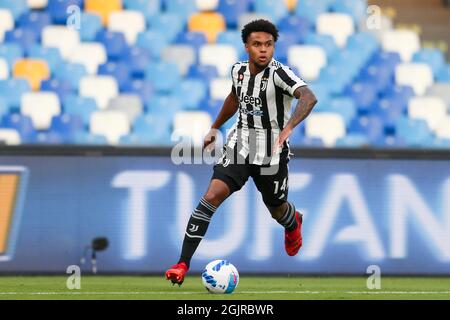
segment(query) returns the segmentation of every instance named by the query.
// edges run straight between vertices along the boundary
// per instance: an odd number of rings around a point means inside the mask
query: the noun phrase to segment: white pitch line
[[[347,294],[352,295],[359,294],[378,295],[382,294],[414,295],[427,295],[429,294],[434,295],[439,294],[450,295],[450,291],[377,291],[372,291],[241,291],[233,293],[234,295],[245,294],[313,294],[311,295],[320,294]],[[79,291],[75,292],[0,292],[0,295],[182,295],[203,294],[207,295],[210,293],[204,292],[133,292],[86,292]]]

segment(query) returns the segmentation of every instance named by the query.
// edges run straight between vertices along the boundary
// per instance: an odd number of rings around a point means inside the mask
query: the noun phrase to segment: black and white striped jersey
[[[273,143],[291,116],[291,108],[294,91],[299,87],[307,85],[302,79],[295,75],[292,69],[273,59],[266,68],[256,75],[251,75],[248,61],[239,62],[233,65],[231,70],[232,82],[232,89],[239,99],[239,106],[237,119],[228,136],[226,146],[238,153],[244,158],[248,157],[249,163],[257,165],[275,165],[279,163],[280,153],[272,156]],[[289,156],[289,142],[284,145],[281,155]]]

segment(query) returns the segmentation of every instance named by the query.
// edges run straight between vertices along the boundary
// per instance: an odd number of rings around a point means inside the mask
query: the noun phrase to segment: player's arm
[[[205,138],[203,148],[205,148],[214,141],[216,136],[217,130],[233,116],[236,112],[238,110],[239,102],[238,98],[235,92],[233,87],[231,91],[225,100],[221,109],[212,126],[210,131]]]

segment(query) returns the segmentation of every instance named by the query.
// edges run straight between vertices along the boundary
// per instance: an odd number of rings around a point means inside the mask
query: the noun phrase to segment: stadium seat
[[[57,68],[59,68],[63,61],[59,51],[57,48],[43,47],[39,45],[33,45],[28,51],[28,57],[32,59],[36,59],[45,60],[45,61],[50,69],[51,73],[55,72]]]
[[[214,78],[218,78],[219,77],[218,72],[216,67],[211,65],[201,65],[195,64],[190,66],[187,76],[190,78],[197,78],[202,80],[207,83],[210,83]]]
[[[0,80],[4,80],[8,78],[9,78],[9,68],[8,63],[5,59],[1,58],[0,59]]]
[[[84,0],[84,9],[86,12],[98,14],[102,18],[102,22],[105,27],[108,25],[109,17],[111,13],[118,11],[122,11],[122,0]]]
[[[142,115],[137,117],[133,125],[133,132],[140,137],[145,136],[148,139],[140,139],[140,141],[145,141],[145,143],[149,143],[156,145],[164,145],[171,144],[172,123],[172,119],[156,114],[155,113]]]
[[[210,44],[204,46],[200,48],[199,57],[199,63],[202,65],[212,65],[216,67],[219,73],[219,76],[224,77],[230,75],[232,65],[237,62],[238,58],[236,50],[232,46],[228,45],[214,45]]]
[[[0,128],[0,146],[4,144],[7,145],[19,145],[21,142],[21,138],[19,133],[17,130],[9,128],[10,129]]]
[[[142,48],[146,49],[147,51],[151,53],[151,57],[155,59],[160,59],[163,49],[169,44],[169,40],[164,35],[159,32],[155,31],[146,31],[138,34],[136,46]]]
[[[217,10],[222,14],[226,22],[227,28],[236,29],[238,25],[238,17],[248,12],[249,8],[250,0],[220,0],[219,5]]]
[[[231,78],[227,78],[223,77],[225,78],[216,78],[211,81],[209,90],[211,99],[218,100],[222,100],[222,101],[230,94],[231,90],[232,83]]]
[[[433,76],[431,68],[427,64],[421,63],[404,63],[397,66],[395,70],[395,80],[397,85],[406,85],[412,87],[416,95],[422,95],[426,93],[427,88],[433,84]]]
[[[23,13],[18,19],[17,26],[24,29],[31,29],[35,31],[39,34],[39,39],[43,28],[51,24],[51,18],[50,14],[44,11],[40,11],[34,10],[36,11],[31,11]]]
[[[47,7],[48,3],[49,0],[28,0],[27,3],[29,7],[29,8],[34,9],[43,9]]]
[[[66,24],[67,18],[68,18],[67,9],[71,6],[75,6],[81,8],[83,3],[83,0],[48,0],[48,4],[47,9],[51,16],[53,21],[57,24]],[[83,27],[84,29],[84,24]]]
[[[303,43],[308,33],[311,32],[313,26],[311,22],[306,19],[301,18],[295,15],[288,15],[279,21],[277,25],[279,29],[281,34],[290,34],[294,36],[296,43]]]
[[[187,21],[191,15],[195,13],[197,10],[196,0],[165,0],[166,8],[166,12],[170,13],[171,14],[176,14],[183,22],[183,23]]]
[[[274,58],[280,62],[284,64],[288,64],[288,53],[290,48],[297,44],[296,36],[292,33],[281,33],[278,40],[276,44],[276,49],[274,53]],[[240,56],[242,60],[248,60],[248,56],[247,52],[243,51],[244,56]]]
[[[216,43],[217,34],[226,30],[226,25],[224,17],[220,13],[214,12],[201,12],[192,15],[189,19],[188,24],[188,30],[192,32],[200,32],[204,33],[209,43]]]
[[[274,0],[259,0],[253,2],[254,8],[254,12],[263,14],[269,16],[271,21],[276,24],[280,20],[288,15],[288,7],[284,1]]]
[[[183,101],[183,109],[187,110],[200,109],[200,104],[206,97],[208,92],[206,83],[201,80],[197,79],[185,79],[179,84],[177,90],[176,89],[173,95]]]
[[[54,116],[51,122],[50,131],[56,132],[60,134],[66,144],[73,140],[76,133],[84,130],[85,125],[82,116],[78,114],[69,114],[65,113],[58,116]]]
[[[105,29],[98,32],[96,36],[95,41],[104,45],[109,60],[118,60],[127,54],[128,46],[125,37],[124,33],[118,32],[109,31]]]
[[[178,85],[181,80],[181,75],[177,65],[173,63],[161,62],[154,62],[150,63],[146,71],[146,79],[152,82],[153,86],[157,92],[162,93],[170,93],[177,89]]]
[[[177,37],[175,41],[176,44],[184,44],[192,46],[197,52],[199,51],[200,47],[208,43],[208,41],[204,33],[200,32],[181,32]]]
[[[428,48],[424,48],[414,54],[412,61],[415,63],[424,63],[429,65],[432,70],[434,77],[436,78],[441,70],[445,65],[445,59],[444,54],[441,50],[437,49]]]
[[[288,53],[288,64],[293,66],[297,68],[304,79],[308,81],[313,81],[319,78],[320,71],[327,63],[327,59],[325,51],[321,47],[317,46],[309,45],[294,45],[289,48]]]
[[[310,32],[305,38],[304,43],[306,45],[313,45],[322,47],[325,51],[327,55],[327,58],[330,59],[334,56],[339,52],[339,50],[332,36],[331,35],[323,34],[318,34]]]
[[[183,20],[181,20],[177,14],[163,13],[162,14],[155,16],[150,23],[151,30],[161,33],[165,37],[167,42],[171,42],[175,40],[180,32],[185,31],[185,24]],[[154,46],[154,43],[150,44]]]
[[[5,98],[4,97],[0,97],[0,120],[1,120],[3,116],[10,113],[10,108]]]
[[[372,84],[363,82],[355,82],[346,89],[346,93],[354,100],[357,107],[358,111],[362,112],[366,112],[372,108],[377,98],[377,94],[376,90]]]
[[[11,108],[20,108],[21,100],[22,95],[27,92],[31,91],[31,85],[27,80],[23,79],[8,79],[4,80],[0,80],[0,96],[6,100],[7,105]]]
[[[172,96],[166,96],[162,95],[162,96],[159,95],[154,97],[149,101],[147,101],[148,107],[148,113],[164,117],[172,122],[176,112],[182,111],[183,103],[179,98]]]
[[[393,85],[394,74],[389,66],[382,65],[378,64],[370,64],[364,69],[362,71],[359,77],[359,80],[365,82],[372,83],[378,92],[382,92],[389,86]]]
[[[450,64],[446,64],[448,65],[443,66],[436,76],[436,80],[439,82],[443,82],[450,83]]]
[[[16,43],[20,45],[23,49],[27,50],[32,46],[37,44],[39,40],[39,35],[35,30],[31,29],[16,28],[5,33],[4,41],[7,43]]]
[[[13,65],[14,65],[15,61],[24,57],[24,51],[18,44],[10,43],[9,44],[5,43],[0,43],[0,58],[2,58],[6,60],[8,64],[10,70],[11,70]]]
[[[138,78],[143,78],[145,74],[145,71],[148,65],[152,60],[151,53],[147,49],[135,46],[130,47],[122,61],[127,64],[129,71],[131,77]]]
[[[24,13],[25,13],[29,11],[28,0],[0,0],[0,8],[7,9],[11,12],[15,20],[17,21],[20,16]]]
[[[371,112],[374,115],[378,116],[382,121],[384,125],[386,131],[393,134],[397,120],[401,117],[406,114],[407,101],[405,101],[399,96],[389,96],[379,100],[375,107]]]
[[[31,118],[28,116],[22,115],[18,113],[13,113],[5,115],[1,120],[0,125],[1,128],[9,128],[17,130],[19,132],[22,142],[22,143],[33,139],[36,134],[36,131],[33,125]]]
[[[206,99],[200,103],[200,108],[201,110],[209,113],[213,119],[215,119],[219,113],[223,105],[224,100],[220,100],[209,98],[211,99]]]
[[[1,44],[4,40],[4,36],[6,31],[8,31],[13,30],[15,25],[14,18],[10,10],[0,8],[0,42]]]
[[[410,119],[406,117],[402,117],[397,121],[395,130],[396,136],[402,138],[406,142],[408,146],[413,147],[427,147],[431,145],[433,140],[433,136],[427,125],[426,120],[416,119]]]
[[[119,89],[123,88],[130,80],[130,75],[129,71],[130,71],[126,63],[118,61],[116,62],[111,61],[106,63],[99,66],[98,71],[98,75],[102,75],[111,76],[115,78],[119,87]]]
[[[428,95],[437,96],[444,100],[447,106],[449,111],[450,111],[450,83],[436,83],[427,89],[426,95],[427,94]]]
[[[84,76],[80,81],[79,92],[80,96],[85,97],[91,97],[95,99],[98,108],[102,110],[106,108],[108,104],[110,99],[116,97],[119,91],[117,82],[114,77],[108,76]]]
[[[381,42],[382,47],[384,51],[391,51],[399,53],[400,56],[403,62],[411,62],[414,54],[420,50],[420,40],[418,34],[413,31],[409,30],[391,30],[385,32],[382,37]]]
[[[90,42],[94,41],[98,32],[103,28],[102,23],[101,17],[96,14],[91,13],[81,12],[80,23],[81,27],[82,26],[79,30],[80,39],[85,42]]]
[[[346,136],[346,128],[344,119],[338,114],[332,113],[322,112],[320,113],[314,113],[309,116],[306,120],[305,133],[307,137],[314,137],[322,139],[326,147],[331,147],[335,145],[337,139]]]
[[[331,35],[337,45],[341,48],[345,47],[347,43],[347,38],[355,33],[354,23],[352,19],[349,15],[341,13],[323,13],[318,16],[317,20],[316,29],[319,34],[324,34]]]
[[[104,135],[98,134],[92,134],[88,132],[84,131],[80,132],[75,133],[74,142],[75,144],[84,145],[98,145],[103,146],[108,144],[108,140],[107,139]]]
[[[206,12],[211,11],[217,11],[219,4],[219,0],[195,0],[196,8],[198,11],[202,11]],[[167,0],[170,1],[172,0]]]
[[[336,147],[339,148],[361,148],[368,147],[370,146],[370,142],[366,135],[362,134],[347,134],[347,135],[343,137],[336,140]]]
[[[125,93],[130,93],[135,94],[139,96],[142,102],[147,103],[151,98],[154,94],[154,88],[152,82],[147,80],[139,79],[134,79],[129,82],[122,88],[122,92]]]
[[[347,42],[347,48],[350,50],[357,50],[367,57],[373,57],[376,52],[378,52],[380,45],[377,38],[371,33],[367,32],[358,32],[348,37]]]
[[[372,115],[368,116],[364,115],[363,116],[357,117],[353,119],[348,128],[349,134],[358,135],[362,134],[362,135],[366,136],[369,142],[374,145],[380,143],[379,141],[384,139],[384,134],[385,132],[382,119],[376,115]]]
[[[204,137],[207,133],[211,127],[212,123],[212,118],[208,113],[200,111],[188,111],[184,112],[177,112],[174,119],[173,126],[173,133],[172,137],[176,140],[188,138],[192,142],[194,146],[202,146]]]
[[[79,33],[72,29],[70,29],[65,26],[58,26],[52,25],[44,28],[42,32],[42,46],[47,47],[54,47],[58,48],[63,59],[67,60],[71,56],[74,49],[78,46],[80,42]]]
[[[127,116],[130,123],[133,123],[137,117],[143,113],[143,105],[141,100],[138,95],[130,94],[121,94],[116,97],[112,98],[109,102],[107,108],[108,111],[119,111],[123,113]]]
[[[424,96],[422,97],[414,97],[409,101],[408,108],[408,114],[410,118],[415,119],[421,119],[425,120],[428,126],[432,131],[436,131],[438,126],[440,122],[447,114],[447,106],[442,99],[438,97],[428,96]]]
[[[128,10],[138,11],[143,13],[147,22],[150,22],[156,15],[160,14],[161,10],[162,0],[124,0],[123,3],[124,7]]]
[[[295,14],[301,18],[309,20],[310,22],[315,23],[319,15],[323,13],[327,12],[330,7],[330,2],[332,1],[326,0],[298,0],[295,10]]]
[[[22,114],[28,116],[32,119],[33,125],[37,130],[44,130],[49,129],[51,123],[52,117],[61,114],[61,109],[60,102],[58,97],[55,93],[51,92],[42,92],[31,92],[25,93],[22,97],[20,110]]]
[[[13,76],[16,78],[24,78],[29,81],[31,87],[33,91],[39,91],[42,81],[50,77],[50,72],[49,68],[47,64],[44,60],[34,59],[22,59],[15,62],[13,69]]]
[[[74,47],[68,60],[72,63],[76,64],[80,64],[84,66],[86,70],[89,75],[93,75],[97,74],[99,65],[104,64],[107,60],[107,53],[105,48],[103,44],[96,42],[82,42]]]
[[[195,49],[188,45],[170,45],[162,50],[161,60],[164,62],[176,64],[180,73],[183,77],[187,75],[190,66],[196,63],[196,54]]]
[[[357,115],[357,109],[355,103],[352,99],[344,97],[337,97],[339,98],[334,98],[330,99],[328,103],[328,107],[326,111],[340,114],[344,120],[347,128],[350,123]]]
[[[90,126],[90,133],[92,134],[105,136],[109,144],[118,144],[121,136],[129,134],[131,129],[129,121],[127,115],[122,112],[118,111],[96,111],[91,115]]]
[[[217,44],[224,44],[231,45],[235,48],[237,52],[239,57],[240,57],[244,54],[246,54],[244,45],[242,40],[241,33],[242,32],[228,30],[223,32],[218,33],[216,41]]]
[[[67,95],[68,96],[73,91],[72,86],[70,82],[66,80],[56,79],[58,78],[51,78],[53,79],[44,80],[41,85],[41,90],[44,91],[50,91],[56,93],[60,101],[63,101]]]
[[[127,42],[130,46],[135,44],[137,39],[137,35],[142,32],[146,29],[146,23],[144,15],[140,11],[135,11],[125,10],[120,12],[112,12],[110,15],[108,25],[108,30],[114,32],[120,32],[124,34]]]
[[[86,67],[81,64],[62,63],[53,71],[53,75],[55,78],[70,82],[71,86],[74,90],[78,90],[81,78],[87,75]]]
[[[96,102],[94,98],[84,97],[79,96],[74,94],[72,95],[68,95],[63,101],[63,106],[65,113],[79,116],[83,119],[84,126],[88,126],[90,121],[90,117],[92,113],[98,110]]]
[[[330,5],[330,9],[334,12],[347,14],[351,16],[356,25],[362,21],[366,22],[366,14],[368,5],[367,0],[340,0],[338,1],[329,1]]]
[[[448,115],[442,119],[438,125],[435,132],[437,137],[441,139],[450,139],[450,115]]]

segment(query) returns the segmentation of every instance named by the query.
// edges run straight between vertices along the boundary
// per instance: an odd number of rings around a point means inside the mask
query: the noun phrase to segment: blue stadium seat
[[[238,56],[240,56],[245,53],[245,49],[244,45],[242,41],[241,33],[237,31],[228,30],[223,32],[218,33],[216,41],[217,44],[228,44],[233,46],[236,50],[238,52]]]
[[[286,4],[284,1],[274,0],[258,0],[253,3],[254,12],[265,15],[269,17],[271,21],[277,24],[279,20],[287,16],[289,12]]]
[[[369,58],[374,56],[378,52],[380,48],[379,42],[373,33],[369,32],[359,32],[349,36],[347,40],[347,48],[350,50],[357,50],[362,53],[365,57]]]
[[[211,99],[208,98],[206,99],[200,103],[201,110],[209,113],[210,114],[212,119],[215,119],[219,113],[223,105],[223,101],[221,100],[219,100]]]
[[[378,92],[382,92],[389,86],[394,86],[394,75],[392,71],[388,66],[378,65],[371,64],[364,68],[358,78],[359,81],[371,83],[373,84]]]
[[[389,96],[391,97],[386,97],[379,100],[377,104],[372,113],[378,116],[382,119],[385,129],[388,133],[392,133],[394,130],[396,122],[402,115],[406,114],[406,110],[407,106],[402,98],[398,96]]]
[[[438,82],[450,82],[450,64],[447,64],[439,71],[436,77]]]
[[[141,143],[149,144],[162,145],[168,145],[172,144],[171,140],[172,126],[172,122],[169,118],[154,113],[142,115],[137,117],[133,125],[134,133],[137,137],[133,136],[124,139],[131,140],[133,143],[133,138],[137,138],[137,141],[141,141]]]
[[[75,135],[74,140],[73,140],[75,144],[86,145],[108,145],[108,142],[105,136],[102,135],[92,134],[86,131],[81,131],[83,132],[77,132]]]
[[[318,148],[322,148],[324,147],[324,143],[322,139],[317,137],[307,137],[298,133],[299,134],[293,134],[289,139],[290,145],[293,146],[299,147]]]
[[[68,80],[63,80],[55,78],[51,79],[45,80],[41,83],[41,87],[40,90],[43,91],[51,91],[56,93],[61,101],[63,101],[66,97],[67,96],[72,93],[73,89],[72,85],[71,84]]]
[[[5,128],[9,128],[16,129],[19,133],[21,137],[22,141],[27,141],[32,140],[35,135],[36,135],[36,131],[34,127],[31,119],[29,116],[25,116],[18,113],[13,113],[9,114],[5,114],[1,120],[0,127]]]
[[[176,64],[172,63],[158,62],[152,62],[148,67],[146,71],[146,79],[151,81],[156,91],[162,93],[169,93],[177,89],[178,85],[181,80],[181,75]]]
[[[353,19],[357,26],[366,16],[367,4],[367,0],[340,0],[338,1],[331,1],[331,10],[338,13],[342,13],[349,14]]]
[[[54,73],[54,77],[63,80],[65,80],[71,83],[72,88],[77,89],[79,88],[80,79],[87,75],[87,72],[85,66],[81,64],[72,64],[62,63],[53,71]]]
[[[383,138],[385,133],[384,130],[384,126],[382,120],[377,116],[373,115],[371,116],[361,116],[356,118],[350,123],[349,128],[349,134],[361,134],[365,135],[370,143],[372,144],[379,140]]]
[[[177,90],[174,91],[174,96],[179,98],[183,103],[183,109],[189,110],[198,109],[200,108],[200,104],[206,97],[208,92],[207,85],[205,82],[199,79],[185,79],[178,84]]]
[[[297,43],[304,43],[305,40],[308,33],[311,32],[313,26],[310,21],[304,18],[294,15],[288,15],[279,21],[277,25],[281,33],[292,34],[295,38]]]
[[[145,103],[149,101],[155,93],[155,91],[152,82],[144,79],[134,79],[129,82],[122,88],[122,92],[125,93],[130,93],[138,95],[143,102]]]
[[[414,147],[427,147],[432,144],[434,138],[432,133],[428,127],[426,121],[421,119],[411,119],[406,117],[402,117],[397,121],[395,129],[396,136],[402,138],[409,146]]]
[[[20,108],[21,102],[21,98],[24,93],[31,91],[31,87],[28,81],[24,79],[9,79],[5,80],[0,80],[0,96],[4,97],[8,104],[12,108]]]
[[[443,139],[435,138],[433,141],[431,146],[430,147],[438,149],[450,149],[450,139]]]
[[[139,33],[137,39],[136,46],[146,49],[149,51],[154,59],[160,59],[162,51],[169,43],[169,40],[162,34],[158,31],[153,30],[149,30],[144,32]]]
[[[10,112],[9,105],[7,103],[6,99],[0,96],[0,119],[2,119],[2,117]]]
[[[16,28],[18,27],[24,29],[28,29],[36,31],[39,35],[40,40],[40,35],[44,27],[48,26],[52,23],[50,14],[44,11],[30,11],[24,13],[19,17],[18,22]]]
[[[206,36],[203,32],[197,32],[189,31],[187,32],[180,32],[177,37],[175,41],[175,43],[180,44],[187,44],[193,46],[197,52],[199,51],[200,47],[208,43]]]
[[[100,75],[107,75],[112,76],[116,79],[120,89],[122,89],[130,80],[130,70],[127,64],[123,62],[118,61],[114,62],[112,61],[106,63],[99,66],[98,73]]]
[[[354,100],[359,113],[364,113],[373,108],[374,104],[377,100],[377,94],[376,90],[371,83],[359,82],[355,82],[346,89],[345,93]]]
[[[396,67],[401,61],[400,55],[396,52],[392,52],[380,51],[372,57],[371,64],[376,65],[387,67],[394,72]]]
[[[393,86],[387,87],[385,91],[381,93],[381,98],[387,98],[391,99],[393,98],[398,99],[398,103],[402,103],[403,107],[404,105],[404,110],[406,110],[407,105],[410,99],[415,96],[415,93],[412,87],[408,86],[398,86],[397,85]]]
[[[174,116],[176,112],[181,111],[183,106],[183,102],[178,98],[171,96],[165,96],[157,95],[159,96],[154,96],[151,100],[147,101],[148,111],[149,114],[158,115],[164,117],[168,121],[172,122]]]
[[[274,55],[275,59],[276,59],[282,63],[286,65],[287,61],[288,51],[291,46],[296,44],[297,42],[296,36],[291,33],[281,33],[278,40],[276,44],[276,49]],[[248,58],[244,59],[247,60]]]
[[[333,64],[339,67],[342,73],[351,78],[355,78],[360,72],[363,67],[367,62],[367,59],[357,50],[343,49],[345,50],[340,50],[330,59],[329,64]]]
[[[122,57],[126,55],[129,48],[126,41],[124,33],[118,32],[114,32],[103,29],[97,33],[95,40],[98,42],[102,43],[105,47],[108,56],[108,60],[118,60]]]
[[[98,32],[102,30],[103,26],[102,25],[102,21],[100,16],[95,14],[86,12],[82,12],[81,14],[80,21],[80,25],[82,26],[79,31],[80,39],[81,41],[88,42],[95,41],[96,36]]]
[[[90,121],[90,117],[92,113],[98,110],[97,105],[95,99],[91,98],[78,96],[73,94],[74,95],[69,95],[62,101],[64,112],[68,114],[77,115],[81,117],[83,121],[85,126],[88,126]]]
[[[238,20],[239,16],[248,12],[250,5],[250,1],[246,0],[220,0],[218,8],[218,12],[224,16],[227,27],[231,29],[236,29],[238,24]]]
[[[146,19],[147,23],[148,23],[156,16],[161,13],[161,7],[162,5],[161,0],[124,0],[123,3],[125,8],[128,10],[138,11],[143,13]]]
[[[124,57],[123,62],[127,64],[128,68],[129,68],[130,74],[133,78],[143,78],[145,75],[145,71],[148,65],[152,60],[151,53],[146,49],[141,47],[133,46],[128,51],[126,56]]]
[[[332,36],[330,35],[322,34],[310,33],[306,35],[305,40],[305,44],[312,45],[316,45],[322,47],[325,51],[327,55],[328,59],[330,59],[334,56],[339,52],[339,50]]]
[[[219,77],[218,71],[216,67],[212,65],[202,65],[194,64],[189,67],[189,69],[187,75],[187,77],[192,78],[196,78],[201,79],[207,83],[210,83],[211,80],[215,78]]]
[[[27,29],[17,28],[16,29],[8,31],[5,34],[5,42],[8,43],[15,43],[19,45],[25,50],[29,50],[30,48],[38,43],[40,35],[37,31],[31,29]]]
[[[85,125],[82,116],[78,114],[64,114],[57,116],[53,117],[51,122],[50,131],[56,132],[62,136],[63,141],[67,143],[73,140],[76,133],[84,130]]]
[[[166,39],[166,41],[171,42],[175,40],[180,32],[184,30],[185,23],[180,19],[177,14],[164,13],[154,17],[150,23],[151,29],[153,31],[155,31],[163,35]],[[152,42],[151,45],[155,45]]]
[[[413,55],[413,62],[421,63],[425,63],[429,65],[433,72],[434,77],[436,78],[440,71],[445,65],[445,59],[444,54],[441,50],[437,49],[428,48],[424,48],[417,52]]]
[[[49,67],[51,72],[55,72],[57,68],[59,68],[63,61],[58,48],[50,47],[43,47],[40,45],[32,45],[34,46],[30,47],[27,53],[28,57],[31,58],[37,59],[41,59],[46,61]]]
[[[29,143],[43,145],[58,145],[62,144],[66,142],[64,137],[58,132],[53,131],[50,131],[46,132],[37,132],[35,136],[32,137],[34,138],[29,140]]]
[[[300,17],[308,20],[315,23],[319,15],[328,11],[332,0],[298,0],[295,10],[295,14]]]
[[[382,136],[377,140],[372,142],[373,145],[378,148],[393,149],[397,149],[406,148],[408,145],[403,139],[392,134],[389,134]]]
[[[22,14],[28,12],[29,10],[27,0],[0,0],[0,8],[4,8],[10,10],[15,20],[17,21]]]
[[[349,68],[347,68],[343,65],[329,65],[320,70],[320,75],[318,81],[323,84],[327,86],[332,94],[336,94],[338,95],[343,93],[344,89],[348,86],[351,81],[352,77],[349,73]]]
[[[165,4],[166,6],[166,12],[168,13],[177,15],[183,22],[187,21],[191,15],[197,11],[196,1],[194,0],[166,0]]]
[[[336,97],[338,98],[334,98],[330,99],[329,104],[328,111],[340,114],[343,118],[345,121],[347,128],[351,122],[357,115],[357,109],[355,103],[352,99],[344,97]]]
[[[0,58],[4,58],[7,61],[10,68],[14,65],[14,61],[23,57],[24,57],[24,51],[20,45],[13,43],[3,43],[1,44],[0,45]]]
[[[67,19],[68,15],[67,12],[67,8],[72,5],[82,8],[83,4],[83,0],[48,0],[48,4],[47,9],[51,16],[53,21],[58,24],[66,24]]]
[[[339,148],[361,148],[368,147],[370,146],[370,142],[366,135],[362,134],[349,134],[344,137],[340,138],[337,139],[336,142],[335,146]]]

